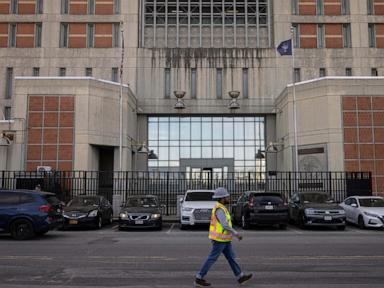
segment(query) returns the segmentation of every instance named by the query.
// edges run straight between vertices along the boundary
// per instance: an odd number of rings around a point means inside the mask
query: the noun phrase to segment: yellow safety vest
[[[215,206],[212,211],[211,218],[209,234],[209,239],[220,242],[228,242],[232,241],[232,235],[229,231],[225,230],[221,224],[218,220],[216,216],[216,211],[217,209],[221,209],[225,212],[226,218],[227,221],[229,226],[232,227],[231,216],[229,212],[225,206],[218,202],[217,202]]]

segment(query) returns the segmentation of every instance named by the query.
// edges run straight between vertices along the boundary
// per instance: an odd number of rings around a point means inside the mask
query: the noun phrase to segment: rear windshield
[[[125,206],[128,207],[142,207],[146,208],[151,207],[157,207],[158,205],[158,204],[155,198],[151,197],[136,197],[134,198],[129,198],[126,203]]]
[[[214,201],[214,199],[212,198],[214,194],[213,192],[188,192],[186,196],[185,201]]]
[[[278,196],[257,196],[253,195],[254,201],[255,201],[261,205],[271,203],[275,204],[279,204],[283,203],[283,200]]]
[[[371,198],[369,199],[359,199],[360,206],[365,207],[384,207],[384,200],[379,198]]]
[[[52,195],[45,195],[44,198],[50,205],[60,205],[61,202],[60,201],[58,198]]]

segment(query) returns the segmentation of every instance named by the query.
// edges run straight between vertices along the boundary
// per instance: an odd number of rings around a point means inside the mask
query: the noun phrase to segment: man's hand
[[[240,241],[244,238],[239,234],[237,235],[236,236],[239,241]]]

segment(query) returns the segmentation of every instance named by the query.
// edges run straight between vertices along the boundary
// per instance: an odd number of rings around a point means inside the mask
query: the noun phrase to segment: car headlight
[[[305,214],[308,215],[314,215],[315,214],[315,210],[313,209],[305,209]]]
[[[184,212],[190,212],[194,209],[193,208],[187,207],[183,207],[182,210]]]
[[[121,219],[127,219],[128,218],[128,214],[124,212],[122,213],[120,213],[119,216]]]
[[[380,216],[372,213],[366,212],[362,212],[367,216],[376,218],[380,218]]]
[[[159,219],[161,215],[159,214],[152,214],[151,217],[151,219]]]
[[[90,212],[89,212],[88,216],[91,217],[96,217],[98,214],[98,210],[94,210]]]

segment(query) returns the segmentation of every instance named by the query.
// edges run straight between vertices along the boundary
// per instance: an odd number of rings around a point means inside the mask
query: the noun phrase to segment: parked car
[[[304,228],[308,226],[335,226],[339,230],[344,230],[346,224],[345,220],[346,220],[345,212],[343,208],[334,202],[328,194],[323,192],[300,192],[294,194],[291,198],[289,204],[289,210],[290,220],[298,224],[300,228]]]
[[[104,224],[108,223],[112,223],[113,219],[113,212],[112,207],[110,203],[105,197],[101,196],[77,196],[70,201],[64,208],[64,223],[63,228],[84,226],[88,226],[93,227],[97,229],[101,229]]]
[[[232,215],[234,223],[239,223],[243,229],[249,229],[250,225],[278,225],[282,229],[286,229],[288,222],[288,206],[283,199],[280,193],[250,191],[246,191],[238,200],[236,204],[232,206]]]
[[[213,198],[214,192],[213,190],[187,190],[184,196],[181,200],[180,215],[180,228],[183,229],[188,226],[192,226],[198,224],[209,224],[210,222],[212,210],[216,202]]]
[[[129,197],[123,206],[119,215],[119,231],[127,228],[155,228],[161,231],[162,227],[162,208],[157,197],[150,195],[141,195],[137,196],[133,196]]]
[[[38,235],[44,235],[50,230],[62,225],[62,206],[60,202],[53,193],[44,192],[29,190],[0,190],[0,233],[10,233],[13,238],[17,240],[26,240]]]
[[[346,220],[351,223],[356,224],[363,229],[367,227],[384,228],[384,197],[360,196],[353,196],[346,199],[340,204],[344,209],[346,213]]]

